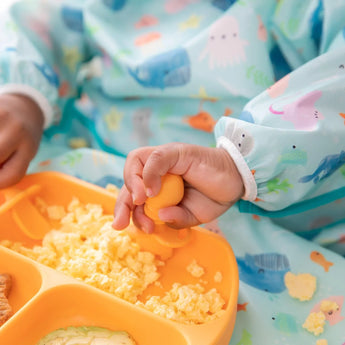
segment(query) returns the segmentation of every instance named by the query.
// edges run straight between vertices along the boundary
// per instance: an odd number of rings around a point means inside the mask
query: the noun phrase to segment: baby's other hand
[[[14,94],[2,94],[0,97],[0,188],[4,188],[12,185],[18,182],[25,174],[30,162],[37,152],[43,131],[43,124],[44,120],[42,112],[35,102],[25,96]]]
[[[159,211],[159,218],[170,226],[176,228],[190,227],[211,221],[222,214],[243,196],[244,190],[242,179],[230,155],[223,148],[209,148],[195,145],[176,143],[172,143],[155,147],[145,147],[132,151],[128,156],[124,170],[124,176],[125,184],[120,191],[115,208],[114,228],[120,230],[128,226],[131,214],[136,225],[148,233],[154,232],[154,222],[144,214],[144,204],[147,198],[157,195],[161,187],[161,177],[168,173],[182,176],[184,180],[184,196],[181,202],[176,206],[164,208]]]

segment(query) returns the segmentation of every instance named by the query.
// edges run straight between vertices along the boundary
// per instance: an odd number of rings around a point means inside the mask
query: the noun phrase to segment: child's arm
[[[83,18],[83,8],[85,1],[77,0],[72,2],[31,0],[33,1],[18,1],[10,9],[6,17],[1,19],[0,56],[0,93],[22,94],[29,97],[37,103],[43,112],[45,129],[52,124],[54,116],[59,116],[62,112],[66,101],[77,94],[77,78],[79,70],[83,63],[91,58],[90,50],[86,42]]]
[[[148,196],[156,196],[160,189],[160,177],[168,173],[179,175],[183,177],[185,184],[184,198],[178,206],[161,209],[158,214],[161,220],[176,228],[188,227],[209,222],[223,213],[237,201],[243,195],[243,185],[239,174],[231,158],[224,149],[210,148],[193,145],[177,143],[172,143],[156,147],[146,147],[135,150],[130,153],[126,161],[124,172],[125,185],[121,190],[116,203],[113,227],[117,229],[123,229],[128,225],[131,212],[133,212],[133,220],[137,226],[149,233],[153,231],[154,223],[144,214],[143,206]]]
[[[344,120],[345,106],[344,87],[345,83],[344,62],[345,48],[338,48],[315,59],[291,73],[248,103],[239,118],[222,118],[216,125],[217,146],[226,149],[233,158],[244,181],[245,189],[244,201],[240,201],[240,210],[262,214],[289,208],[290,214],[300,212],[335,200],[345,195],[345,131]]]
[[[52,124],[54,115],[60,115],[67,100],[77,94],[77,75],[81,64],[89,58],[88,49],[85,42],[82,9],[83,1],[73,1],[72,5],[65,6],[61,1],[33,1],[18,2],[12,6],[7,19],[0,19],[0,122],[7,124],[0,127],[0,188],[6,187],[16,182],[24,175],[31,160],[36,154],[43,130]]]
[[[4,129],[0,131],[0,189],[16,183],[23,177],[31,160],[35,155],[40,142],[43,128],[43,114],[35,102],[23,95],[0,95],[0,128]]]

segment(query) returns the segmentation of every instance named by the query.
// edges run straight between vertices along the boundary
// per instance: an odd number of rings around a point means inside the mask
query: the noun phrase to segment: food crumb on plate
[[[205,271],[203,267],[199,265],[195,259],[193,259],[191,263],[186,268],[189,273],[194,277],[199,278],[204,275]]]

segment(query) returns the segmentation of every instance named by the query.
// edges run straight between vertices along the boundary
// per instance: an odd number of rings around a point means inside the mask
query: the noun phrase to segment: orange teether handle
[[[158,211],[163,208],[176,205],[182,200],[184,192],[184,185],[182,177],[178,175],[171,174],[167,174],[162,177],[161,189],[159,193],[155,196],[147,199],[144,208],[145,214],[152,219],[155,223],[160,224],[164,223],[159,219],[158,215]]]

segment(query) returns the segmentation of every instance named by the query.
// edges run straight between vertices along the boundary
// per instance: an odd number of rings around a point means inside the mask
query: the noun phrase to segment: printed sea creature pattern
[[[288,258],[285,255],[277,253],[266,253],[260,254],[253,255],[247,254],[243,257],[236,257],[237,260],[239,271],[240,280],[256,288],[267,292],[276,293],[280,293],[286,289],[284,282],[284,276],[286,272],[290,271],[290,266]]]
[[[299,130],[308,130],[310,131],[314,129],[319,121],[324,119],[323,114],[315,107],[315,103],[322,95],[321,91],[316,90],[304,95],[298,99],[294,102],[283,107],[283,110],[280,111],[275,109],[272,104],[269,109],[272,114],[282,115],[281,118],[283,120],[292,122],[295,128]]]
[[[31,0],[11,14],[17,17],[17,24],[0,21],[0,33],[11,32],[0,38],[0,83],[24,83],[38,89],[48,99],[57,115],[53,127],[46,131],[44,137],[51,143],[69,142],[67,133],[76,124],[83,127],[92,146],[112,152],[112,147],[120,148],[117,156],[86,148],[53,153],[43,145],[36,158],[41,162],[33,166],[32,171],[55,170],[70,174],[104,187],[108,184],[123,185],[123,158],[131,149],[139,146],[160,144],[162,138],[168,142],[188,141],[210,147],[216,146],[212,130],[222,114],[229,124],[223,127],[222,134],[232,142],[247,163],[258,187],[258,197],[252,202],[267,211],[281,208],[280,199],[289,204],[292,195],[311,190],[308,196],[314,197],[313,190],[322,189],[327,176],[342,188],[345,181],[345,165],[341,159],[345,141],[339,134],[344,129],[345,112],[343,80],[345,29],[343,29],[345,6],[343,1],[308,0],[304,1],[200,0],[164,0],[158,1],[108,0],[55,1],[50,12],[49,1]],[[240,213],[235,207],[205,227],[227,238],[236,255],[241,279],[237,319],[230,345],[277,344],[314,344],[321,338],[327,339],[329,344],[344,344],[344,316],[342,289],[345,279],[342,273],[345,235],[336,210],[344,211],[344,197],[314,212],[298,214],[287,231],[291,217],[277,221],[261,215]],[[284,271],[296,270],[317,276],[317,290],[312,300],[304,304],[292,299],[283,283]],[[324,333],[317,338],[302,328],[302,320],[314,307],[319,311],[321,301],[335,301],[339,308],[327,313]],[[12,42],[3,43],[12,33],[15,38],[18,32],[36,43],[28,54],[20,56],[25,49],[17,50]],[[95,50],[103,66],[97,73],[78,74]],[[75,78],[77,72],[83,97],[75,105],[67,107],[60,123],[58,111],[64,110],[65,102],[78,94]],[[30,11],[36,2],[44,4],[47,12]],[[302,65],[322,51],[328,54]],[[309,184],[296,183],[301,177],[310,178]],[[291,140],[296,131],[300,132],[300,140]],[[300,225],[301,237],[293,233]],[[267,144],[259,152],[261,139]],[[332,249],[343,253],[333,256]],[[330,97],[333,109],[327,109]],[[232,43],[222,50],[225,41]],[[268,167],[267,158],[274,162]],[[56,105],[56,94],[61,98]],[[328,135],[328,128],[335,129]],[[327,251],[318,244],[325,244]]]
[[[163,89],[167,87],[174,87],[184,85],[190,81],[191,73],[190,60],[187,51],[182,48],[176,48],[176,49],[154,56],[132,69],[129,69],[129,72],[134,79],[140,84],[145,87],[155,88],[159,88]]]
[[[207,44],[200,57],[201,60],[208,56],[209,56],[209,65],[210,69],[214,69],[216,67],[225,67],[235,65],[246,61],[245,45],[246,47],[249,42],[240,38],[239,29],[239,24],[236,18],[232,16],[226,15],[222,17],[212,25],[209,32],[209,36]]]
[[[319,164],[319,165],[316,169],[312,174],[301,177],[299,181],[301,183],[306,183],[311,181],[315,184],[321,181],[331,175],[335,172],[341,167],[345,164],[345,151],[342,150],[339,154],[335,154],[326,156]]]

